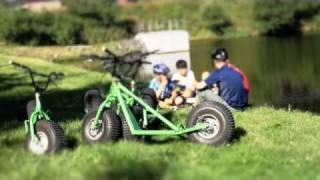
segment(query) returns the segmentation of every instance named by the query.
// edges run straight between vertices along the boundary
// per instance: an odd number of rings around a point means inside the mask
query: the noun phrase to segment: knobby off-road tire
[[[27,134],[25,141],[25,149],[35,154],[39,155],[48,154],[52,154],[58,152],[64,148],[65,144],[65,137],[63,129],[59,126],[59,124],[53,121],[39,120],[36,124],[35,133],[39,139],[39,142],[37,143],[32,142],[30,133]]]
[[[82,139],[85,143],[90,144],[96,143],[111,142],[116,140],[120,138],[121,136],[121,123],[119,118],[116,113],[112,110],[111,109],[107,109],[102,112],[100,119],[99,117],[99,128],[95,129],[92,129],[91,126],[95,118],[97,112],[93,111],[89,113],[84,117],[82,127]]]
[[[121,113],[119,117],[120,117],[122,124],[122,132],[123,138],[124,140],[133,141],[145,141],[148,136],[138,136],[132,135],[128,124],[123,114]],[[156,108],[158,104],[156,95],[154,91],[155,90],[149,89],[151,88],[147,88],[142,91],[142,98],[144,102],[154,109]],[[141,105],[137,105],[133,107],[133,112],[137,120],[143,117],[143,108]]]
[[[221,103],[213,102],[203,102],[197,106],[189,113],[187,121],[187,127],[189,128],[194,126],[198,122],[203,122],[209,124],[208,128],[189,134],[189,139],[196,143],[207,144],[216,146],[221,145],[228,143],[231,139],[233,134],[234,128],[234,121],[233,116],[230,110]]]
[[[122,126],[122,136],[125,141],[141,142],[145,142],[150,140],[150,136],[140,136],[132,135],[128,124],[123,115],[118,116],[121,118]]]
[[[103,101],[103,99],[99,91],[100,90],[94,89],[90,89],[92,90],[89,90],[85,93],[84,98],[85,111],[88,113],[89,112],[96,111],[100,105]]]
[[[143,107],[139,104],[134,105],[131,109],[132,109],[132,111],[137,119],[139,119],[143,117]],[[157,107],[157,102],[154,101],[153,98],[147,95],[144,95],[142,98],[144,102],[154,109]]]
[[[142,95],[142,99],[151,107],[155,109],[156,107],[157,109],[158,101],[156,95],[156,94],[153,89],[149,88],[147,88],[143,90]]]
[[[142,92],[141,98],[142,98],[144,102],[154,109],[157,108],[158,103],[156,95],[154,91],[155,90],[153,90],[149,88],[145,88]],[[137,119],[138,119],[142,118],[143,112],[143,107],[139,104],[137,104],[132,107],[132,110]]]
[[[34,110],[36,105],[36,101],[35,100],[31,100],[27,103],[26,108],[27,113],[29,120],[31,116],[31,114],[32,114]]]
[[[143,141],[143,137],[141,136],[136,136],[131,134],[130,128],[123,114],[121,113],[119,116],[120,120],[121,118],[122,128],[122,136],[124,140],[131,141]]]

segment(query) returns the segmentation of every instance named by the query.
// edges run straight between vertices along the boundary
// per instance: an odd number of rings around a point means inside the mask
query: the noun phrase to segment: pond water
[[[200,40],[191,42],[191,50],[192,68],[199,78],[202,71],[212,70],[210,62],[210,53],[213,47],[226,47],[229,51],[231,62],[235,64],[243,70],[248,76],[250,80],[252,90],[250,96],[250,104],[257,105],[269,104],[278,107],[290,107],[296,109],[306,110],[316,112],[320,112],[320,82],[318,79],[320,71],[320,34],[314,34],[295,37],[249,37],[232,39],[216,40]]]

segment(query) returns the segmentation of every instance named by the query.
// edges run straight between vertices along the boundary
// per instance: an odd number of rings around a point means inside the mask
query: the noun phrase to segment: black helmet
[[[211,54],[212,59],[215,60],[226,61],[229,57],[228,58],[228,53],[226,49],[224,48],[216,48],[215,50],[214,48]]]

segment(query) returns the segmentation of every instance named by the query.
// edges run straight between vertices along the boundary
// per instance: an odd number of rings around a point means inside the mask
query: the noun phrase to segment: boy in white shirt
[[[188,69],[188,65],[186,61],[184,60],[178,60],[176,64],[176,67],[178,71],[172,76],[171,80],[177,84],[180,89],[181,94],[183,98],[189,98],[194,96],[195,94],[195,88],[194,83],[195,85],[196,81],[193,71]]]

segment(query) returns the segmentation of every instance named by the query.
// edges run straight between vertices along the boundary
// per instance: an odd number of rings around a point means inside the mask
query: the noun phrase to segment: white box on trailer
[[[152,51],[158,50],[156,54],[148,56],[146,60],[152,62],[152,65],[144,65],[142,70],[138,73],[144,77],[152,75],[152,69],[153,65],[157,64],[162,63],[166,64],[170,69],[172,73],[176,71],[175,65],[178,60],[182,59],[186,60],[190,68],[190,48],[189,35],[187,31],[177,30],[173,31],[162,31],[156,32],[140,33],[135,36],[136,41],[137,40],[141,42],[147,52]]]

